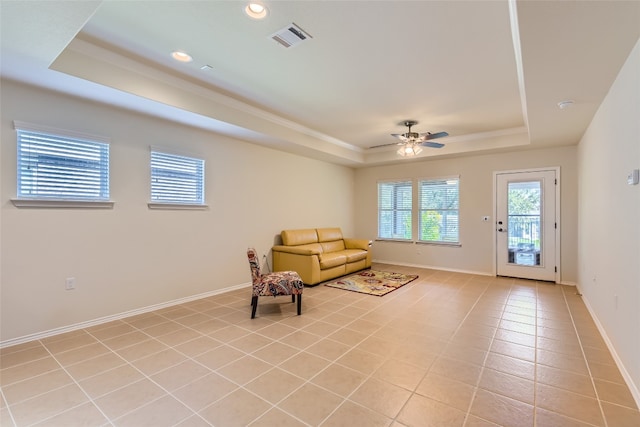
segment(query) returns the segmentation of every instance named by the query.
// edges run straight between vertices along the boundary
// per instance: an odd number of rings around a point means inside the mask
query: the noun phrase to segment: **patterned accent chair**
[[[292,295],[292,302],[296,301],[297,294],[297,314],[301,315],[301,301],[304,284],[298,273],[291,271],[284,271],[262,274],[260,268],[259,259],[254,248],[248,248],[247,253],[251,270],[253,287],[251,304],[252,308],[251,319],[255,317],[259,296],[267,296]]]

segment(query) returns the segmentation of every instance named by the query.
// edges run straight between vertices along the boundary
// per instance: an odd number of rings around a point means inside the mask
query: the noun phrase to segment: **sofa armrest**
[[[345,247],[348,249],[356,249],[369,250],[372,244],[372,241],[364,239],[358,239],[346,238],[344,239]]]
[[[277,245],[272,247],[272,251],[277,252],[281,252],[300,255],[317,255],[322,252],[320,247],[310,247],[305,245],[299,246],[295,246]]]

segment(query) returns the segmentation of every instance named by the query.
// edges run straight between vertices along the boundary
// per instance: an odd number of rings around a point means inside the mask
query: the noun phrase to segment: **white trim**
[[[577,284],[576,282],[566,281],[561,281],[557,283],[559,284],[569,286],[576,287],[577,289]]]
[[[412,223],[414,218],[416,218],[416,226],[414,244],[421,244],[447,246],[462,247],[460,232],[460,217],[461,207],[460,200],[461,174],[456,174],[458,175],[439,176],[431,178],[424,177],[415,179],[414,188],[415,195],[412,193],[412,197],[415,196],[415,202],[412,199]],[[422,201],[421,182],[437,181],[445,181],[448,186],[448,181],[453,180],[453,179],[457,180],[458,194],[458,207],[457,211],[458,215],[458,240],[454,242],[420,240],[421,212],[421,203]],[[412,229],[412,238],[413,236],[413,227]]]
[[[189,302],[208,297],[252,286],[251,282],[247,282],[241,284],[182,298],[132,310],[87,321],[24,336],[3,341],[0,341],[0,349],[11,346],[56,335],[81,329],[133,316],[150,312],[172,306]],[[248,316],[250,311],[247,311]]]
[[[455,175],[445,175],[429,176],[431,177],[425,176],[416,178],[415,180],[418,184],[422,181],[445,181],[453,179],[457,179],[459,182],[461,177],[460,173]]]
[[[108,144],[112,141],[109,137],[76,131],[57,128],[45,125],[34,124],[26,122],[13,120],[14,129],[19,130],[51,134],[58,136],[67,137],[76,139],[89,140],[93,142],[98,142]]]
[[[388,184],[394,183],[411,182],[412,184],[412,189],[415,182],[415,178],[401,178],[393,179],[395,178],[391,178],[389,179],[380,179],[376,181],[376,184],[385,183],[390,183]]]
[[[591,306],[587,298],[582,293],[579,286],[576,285],[577,292],[581,297],[594,322],[613,358],[635,401],[637,407],[640,407],[640,391],[636,385],[635,385],[633,380],[617,353],[611,341],[607,336],[605,328],[603,327]]]
[[[195,159],[205,161],[203,154],[199,153],[191,152],[172,147],[156,145],[149,145],[149,153],[154,152],[173,155]]]
[[[415,241],[412,239],[407,239],[387,238],[381,238],[379,237],[373,240],[376,242],[384,242],[403,243],[408,243],[415,244]]]
[[[149,202],[147,204],[149,209],[168,210],[209,210],[209,205],[191,204],[169,203],[163,203]]]
[[[21,199],[11,199],[11,201],[15,207],[22,208],[47,208],[78,209],[76,208],[85,209],[113,209],[115,202],[113,201],[92,201],[70,200],[58,200],[36,199]]]
[[[456,242],[434,241],[428,241],[416,240],[414,243],[418,245],[432,245],[436,246],[457,247],[461,247],[463,246],[461,242]]]
[[[496,224],[497,212],[497,179],[498,175],[506,174],[527,173],[534,173],[548,171],[554,171],[556,180],[555,203],[556,228],[555,231],[555,267],[556,267],[554,283],[562,283],[561,270],[561,228],[562,224],[561,217],[561,200],[560,196],[561,190],[561,170],[559,166],[549,167],[532,168],[516,170],[493,171],[493,210],[494,226],[492,244],[492,269],[493,275],[497,275],[497,228]]]
[[[522,115],[525,123],[525,127],[528,134],[529,126],[527,103],[524,71],[520,35],[517,7],[517,0],[508,0],[509,12],[512,40],[516,65],[519,92],[521,103]]]
[[[495,275],[489,272],[467,270],[448,268],[443,267],[439,266],[427,265],[411,263],[403,263],[395,261],[388,261],[377,259],[373,259],[372,262],[384,264],[396,265],[401,266],[434,270],[477,275],[495,277]]]

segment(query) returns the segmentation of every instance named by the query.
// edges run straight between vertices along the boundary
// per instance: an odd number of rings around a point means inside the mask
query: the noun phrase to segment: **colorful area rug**
[[[419,277],[416,275],[407,275],[398,273],[370,270],[365,270],[324,284],[326,286],[378,296],[382,296],[403,286]]]

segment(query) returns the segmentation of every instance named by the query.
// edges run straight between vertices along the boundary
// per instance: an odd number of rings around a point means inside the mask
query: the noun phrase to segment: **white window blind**
[[[151,151],[151,201],[155,203],[183,204],[204,205],[204,160],[200,159],[154,151]]]
[[[412,236],[412,181],[395,181],[393,182],[378,182],[378,238],[385,239],[411,240]]]
[[[109,199],[109,144],[84,139],[17,128],[18,164],[17,194],[19,199],[34,199],[84,201],[105,201]]]
[[[421,180],[419,183],[419,216],[419,241],[428,242],[459,243],[459,178],[449,178],[446,179]]]

